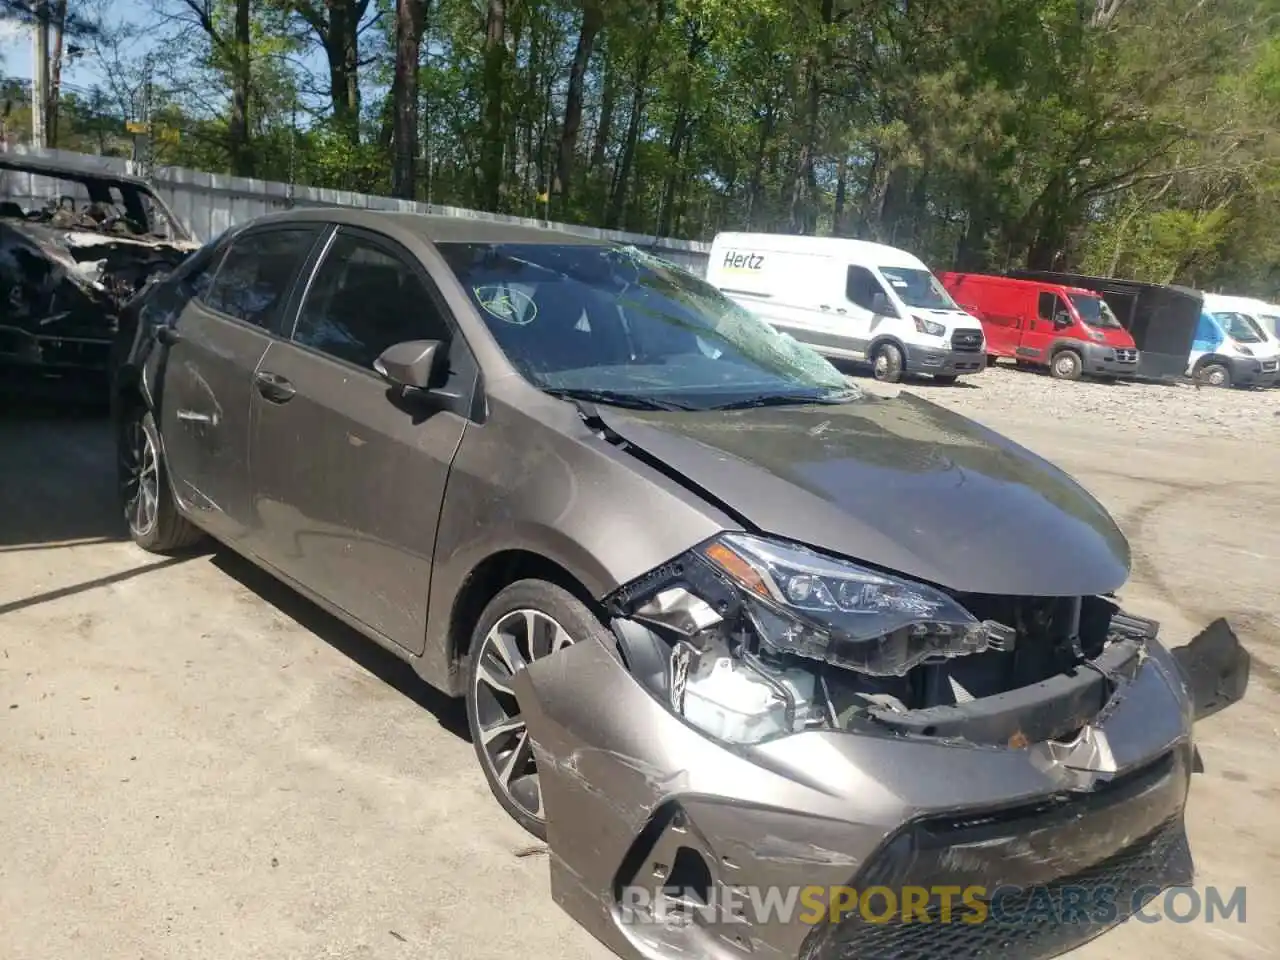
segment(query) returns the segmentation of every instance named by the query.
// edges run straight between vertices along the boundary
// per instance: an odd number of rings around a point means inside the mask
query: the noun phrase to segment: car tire
[[[492,793],[507,813],[531,835],[546,840],[546,821],[542,811],[541,790],[527,728],[517,720],[523,715],[515,695],[501,690],[511,677],[531,661],[555,654],[568,644],[595,641],[616,652],[611,633],[582,601],[563,588],[547,581],[526,579],[504,588],[488,603],[473,630],[469,650],[465,696],[468,727],[477,758]],[[561,638],[555,628],[565,632]]]
[[[121,502],[131,538],[136,545],[152,553],[167,554],[193,545],[203,537],[203,532],[181,515],[171,489],[162,456],[158,431],[151,413],[141,408],[127,415],[118,430],[118,474]]]
[[[1227,388],[1232,387],[1232,380],[1230,370],[1225,364],[1214,362],[1203,364],[1198,372],[1197,379],[1209,386]]]
[[[879,345],[872,354],[873,376],[878,381],[888,383],[897,383],[901,381],[903,372],[904,360],[901,349],[895,343],[887,342]]]
[[[1083,371],[1083,363],[1080,355],[1073,350],[1063,349],[1053,356],[1050,366],[1051,376],[1056,379],[1075,381],[1080,379]]]
[[[958,381],[958,376],[953,374],[947,375],[934,375],[932,380],[936,383],[942,385],[953,385]]]

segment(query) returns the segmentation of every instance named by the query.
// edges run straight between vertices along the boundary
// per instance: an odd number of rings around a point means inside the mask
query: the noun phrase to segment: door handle
[[[265,371],[260,371],[254,374],[255,384],[260,394],[269,401],[276,403],[285,403],[295,395],[296,390],[288,380],[280,375]]]
[[[180,342],[181,336],[177,330],[173,327],[168,325],[162,325],[156,329],[156,338],[158,342],[165,346],[172,346]]]

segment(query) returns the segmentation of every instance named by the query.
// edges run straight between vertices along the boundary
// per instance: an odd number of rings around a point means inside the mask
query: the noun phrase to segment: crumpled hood
[[[1107,511],[1071,477],[1042,458],[973,421],[906,393],[891,399],[869,397],[848,404],[699,412],[645,412],[598,407],[599,416],[609,429],[730,509],[758,530],[962,592],[1017,595],[1070,596],[1107,593],[1120,587],[1129,575],[1130,553],[1127,541]]]

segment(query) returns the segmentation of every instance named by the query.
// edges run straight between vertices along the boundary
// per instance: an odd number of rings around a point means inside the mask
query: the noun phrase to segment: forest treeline
[[[101,79],[94,90],[60,97],[57,146],[128,154],[125,124],[149,121],[154,162],[694,239],[730,228],[856,236],[908,247],[942,267],[1071,269],[1270,296],[1280,293],[1280,0],[382,0],[48,0],[58,16],[75,16],[75,51]],[[29,16],[31,0],[0,0],[9,18]]]

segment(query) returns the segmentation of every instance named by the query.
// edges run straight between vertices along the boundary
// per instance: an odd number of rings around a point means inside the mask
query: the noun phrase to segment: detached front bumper
[[[1082,342],[1083,374],[1097,376],[1132,377],[1136,375],[1141,359],[1140,351],[1135,348],[1118,348],[1106,344]]]
[[[1228,362],[1230,367],[1231,383],[1236,386],[1256,386],[1265,387],[1274,385],[1280,377],[1280,362],[1275,359],[1263,360],[1244,357],[1229,357]]]
[[[1138,672],[1080,735],[1088,750],[1043,743],[1018,748],[988,747],[938,738],[809,731],[747,747],[727,748],[684,723],[642,687],[610,649],[583,642],[517,673],[514,686],[534,744],[547,820],[553,897],[586,929],[627,960],[703,957],[712,960],[875,960],[934,956],[1003,957],[1014,947],[1020,960],[1057,956],[1118,923],[1167,887],[1191,883],[1193,870],[1182,823],[1193,754],[1191,701],[1173,657],[1154,644]],[[902,907],[908,895],[936,922],[876,921],[880,907],[848,907],[848,891],[861,897],[868,887],[881,887]],[[981,923],[959,907],[962,890],[989,905]],[[950,923],[939,912],[946,887],[955,889]],[[1060,909],[1043,910],[1045,892]],[[843,897],[842,917],[829,907]]]
[[[908,345],[904,359],[904,371],[911,375],[955,376],[970,375],[982,372],[986,366],[986,354],[980,351],[950,349],[946,347],[930,348]]]

